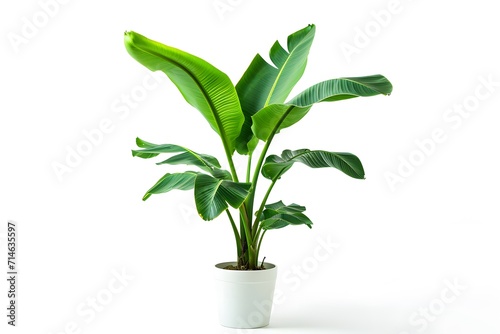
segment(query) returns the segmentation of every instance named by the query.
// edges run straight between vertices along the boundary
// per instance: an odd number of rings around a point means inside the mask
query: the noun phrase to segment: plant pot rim
[[[266,262],[263,263],[264,267],[264,270],[228,270],[223,268],[230,265],[235,265],[238,263],[235,261],[228,261],[226,262],[222,262],[215,264],[216,269],[219,270],[228,271],[238,273],[254,273],[263,272],[271,270],[277,270],[277,266],[276,265],[272,263]]]
[[[271,281],[276,281],[277,273],[277,266],[271,263],[264,263],[265,270],[234,270],[222,269],[228,265],[234,265],[238,263],[234,261],[224,262],[216,264],[214,274],[216,280],[229,282],[241,284],[250,284],[261,283]]]

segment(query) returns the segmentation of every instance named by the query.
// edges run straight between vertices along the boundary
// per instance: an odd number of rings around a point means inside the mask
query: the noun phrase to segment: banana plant
[[[288,36],[286,49],[277,40],[272,46],[269,53],[271,64],[257,54],[239,81],[235,86],[226,74],[204,60],[181,50],[152,40],[133,31],[125,32],[125,48],[135,60],[152,71],[163,71],[176,86],[186,101],[199,111],[220,138],[229,170],[223,168],[218,159],[212,155],[198,153],[188,148],[172,144],[155,144],[136,138],[138,149],[132,150],[133,156],[148,159],[165,154],[170,156],[157,164],[186,165],[189,170],[181,173],[165,173],[145,194],[142,200],[147,200],[151,195],[164,193],[174,190],[193,190],[196,209],[203,220],[210,221],[225,213],[233,230],[236,246],[237,270],[254,270],[263,269],[259,254],[263,239],[267,231],[283,228],[290,225],[304,225],[311,228],[313,222],[304,214],[306,207],[294,203],[286,204],[282,201],[268,204],[268,198],[276,183],[297,162],[312,168],[333,168],[355,179],[365,179],[365,173],[362,164],[358,157],[350,153],[303,149],[284,150],[281,155],[266,155],[274,137],[283,130],[299,122],[316,103],[337,101],[360,97],[388,95],[392,92],[392,85],[383,75],[329,79],[313,85],[289,100],[289,95],[303,74],[306,67],[309,52],[315,35],[315,25],[308,26]],[[233,159],[235,153],[247,156],[247,168],[244,180],[239,178]],[[261,176],[269,181],[265,195],[257,201],[256,194],[257,184]]]

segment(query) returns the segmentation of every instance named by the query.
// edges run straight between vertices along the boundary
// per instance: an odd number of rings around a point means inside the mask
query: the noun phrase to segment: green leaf
[[[290,100],[289,104],[300,106],[309,106],[316,102],[329,101],[335,101],[358,97],[368,97],[381,94],[389,96],[392,91],[392,85],[383,75],[370,75],[372,76],[356,77],[350,77],[327,80],[314,85],[308,88]]]
[[[182,173],[168,173],[158,180],[155,185],[150,188],[143,197],[144,201],[148,199],[152,194],[156,194],[165,193],[175,189],[180,190],[189,190],[194,188],[194,184],[196,177],[199,173],[189,171]]]
[[[264,206],[266,208],[263,212],[263,219],[261,223],[262,228],[267,230],[272,229],[277,229],[282,228],[289,225],[299,225],[303,224],[312,229],[312,223],[310,219],[303,213],[306,209],[305,207],[296,204],[292,204],[287,206],[281,201]]]
[[[157,163],[159,165],[163,164],[178,165],[184,164],[187,165],[193,165],[197,166],[206,171],[210,171],[214,168],[220,168],[220,165],[217,159],[212,156],[204,154],[199,154],[193,151],[189,151],[171,157],[164,161]]]
[[[301,149],[296,151],[286,150],[283,151],[281,157],[274,155],[269,155],[266,159],[262,169],[262,175],[267,178],[273,180],[279,179],[282,175],[292,167],[295,162],[300,162],[312,168],[316,168],[333,167],[356,179],[364,179],[364,169],[358,157],[350,153],[345,153],[321,151],[312,151],[308,149]]]
[[[251,117],[258,111],[269,104],[278,103],[283,103],[286,99],[295,85],[301,77],[305,69],[310,48],[314,38],[315,32],[315,25],[310,25],[288,36],[287,52],[277,40],[270,50],[269,55],[273,64],[268,64],[258,53],[236,86],[237,91],[245,118],[241,133],[236,142],[236,148],[240,154],[249,154],[254,150],[258,142],[251,129],[252,123]]]
[[[285,205],[282,201],[278,201],[278,202],[270,204],[265,205],[265,209],[272,210],[278,213],[285,213],[292,214],[304,212],[307,209],[303,206],[298,205],[294,203],[290,205]]]
[[[210,125],[220,136],[227,154],[231,155],[234,151],[236,139],[240,133],[244,118],[236,91],[227,75],[202,59],[185,52],[149,39],[133,31],[125,32],[125,46],[129,54],[140,63],[152,71],[162,70],[177,87],[187,102],[200,111]]]
[[[160,154],[156,153],[143,153],[139,151],[134,151],[136,152],[132,151],[133,156],[136,156],[145,159],[147,159],[158,156]],[[145,148],[151,148],[159,145],[155,144],[152,143],[148,142],[147,142],[137,137],[136,140],[136,144],[138,147]]]
[[[383,75],[373,75],[371,76],[333,79],[321,82],[308,88],[284,104],[272,104],[260,110],[252,116],[252,131],[260,140],[267,141],[273,133],[277,133],[282,129],[293,125],[302,119],[309,111],[315,103],[336,101],[359,97],[367,97],[381,94],[388,95],[392,92],[392,85]]]
[[[278,214],[262,221],[261,222],[262,228],[266,230],[283,228],[289,225],[305,225],[312,229],[312,223],[306,215],[302,214],[297,214],[293,215],[287,214]]]
[[[235,208],[239,208],[243,203],[248,195],[251,185],[250,183],[239,183],[227,180],[223,180],[217,179],[205,174],[198,174],[195,181],[195,188],[194,192],[196,205],[198,212],[202,219],[209,221],[215,218],[228,208],[228,204]]]
[[[225,179],[232,179],[231,174],[227,171],[219,168],[221,167],[219,161],[214,157],[209,155],[197,153],[187,148],[178,145],[170,144],[165,144],[159,145],[147,142],[137,138],[136,142],[139,147],[147,147],[141,150],[132,150],[132,155],[144,158],[150,158],[158,155],[162,153],[176,153],[183,152],[158,163],[158,165],[165,164],[177,165],[181,164],[190,165],[194,165],[218,178]]]
[[[283,104],[274,104],[266,107],[257,112],[252,118],[253,123],[252,130],[256,137],[261,140],[266,141],[270,138],[272,134],[279,133],[281,129],[286,128],[298,122],[308,113],[312,106],[304,107],[291,106]]]

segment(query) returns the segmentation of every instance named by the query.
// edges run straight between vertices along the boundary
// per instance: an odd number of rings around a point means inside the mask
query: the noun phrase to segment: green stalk
[[[252,222],[252,217],[253,207],[257,185],[257,183],[264,160],[270,145],[279,127],[289,114],[294,107],[295,106],[290,106],[277,123],[274,128],[264,146],[262,151],[260,155],[253,175],[252,182],[252,187],[249,195],[247,199],[244,204],[247,215],[247,223],[248,221]],[[257,248],[255,252],[253,243],[249,242],[248,241],[249,262],[251,266],[255,266],[258,264],[253,260],[258,260],[258,256],[263,236],[265,234],[265,230],[260,237]],[[253,225],[248,228],[245,226],[248,224],[243,224],[245,227],[245,234],[247,234],[247,241],[248,239],[248,233],[250,233],[254,230],[255,226],[251,223],[249,223]],[[268,196],[274,185],[272,184],[268,190],[265,200],[261,203],[261,210],[266,201]],[[255,225],[258,225],[259,219],[258,215],[255,221]],[[256,234],[255,238],[258,236]]]
[[[244,202],[240,208],[240,213],[242,221],[241,220],[241,225],[243,225],[244,236],[248,247],[248,245],[252,245],[253,241],[251,231],[251,222],[248,218],[248,213],[247,208],[245,203]]]
[[[252,236],[249,222],[248,222],[245,208],[245,204],[243,204],[241,208],[240,206],[240,215],[242,220],[240,225],[243,225],[243,229],[245,236],[246,241],[248,246],[252,245]]]
[[[259,226],[260,218],[263,211],[268,198],[277,180],[273,180],[268,189],[262,201],[258,211],[257,211],[255,220],[252,226],[252,235],[255,239],[257,234],[256,235],[257,226]]]
[[[257,258],[260,252],[260,249],[262,242],[264,236],[267,230],[264,230],[260,236],[259,241],[257,247],[256,254]]]
[[[246,249],[248,249],[247,242],[246,234],[244,226],[245,225],[244,221],[242,217],[242,213],[240,211],[240,226],[241,236],[240,243],[242,246],[242,252],[240,256],[239,254],[238,261],[238,266],[240,266],[244,263],[242,263],[246,255],[247,254]]]
[[[247,258],[248,264],[248,269],[255,269],[256,265],[256,260],[254,248],[253,241],[251,233],[250,225],[248,222],[248,218],[243,204],[240,208],[240,226],[242,226],[242,244],[246,241],[246,251],[244,245],[242,250],[247,252],[244,254]]]
[[[254,240],[255,244],[255,247],[259,246],[258,245],[258,241],[260,238],[260,234],[262,230],[262,228],[260,224],[259,225],[255,234]]]
[[[242,234],[241,238],[248,242],[247,243],[243,242],[244,246],[244,247],[249,244],[252,244],[247,241],[252,238],[247,238],[247,234],[246,231],[252,228],[250,227],[251,223],[251,211],[249,212],[247,211],[247,207],[248,203],[245,202],[240,209],[240,216],[241,214],[240,223],[240,229]],[[252,158],[252,154],[250,153],[248,157],[247,165],[246,180],[247,183],[250,182],[250,177]]]
[[[226,208],[226,212],[230,221],[233,231],[235,238],[237,249],[237,253],[238,259],[241,255],[243,250],[242,247],[239,233],[234,221],[234,220],[229,210],[227,209]]]
[[[250,182],[251,165],[252,161],[252,154],[249,154],[247,163],[247,167],[246,180],[247,183]]]
[[[258,264],[258,258],[256,257],[256,253],[253,245],[250,245],[249,249],[249,268],[247,269],[253,270],[257,268]]]
[[[227,149],[225,144],[224,143],[224,139],[223,142],[227,159],[230,167],[231,173],[233,177],[233,181],[235,182],[239,182],[238,177],[234,164],[232,157],[232,156]]]
[[[249,195],[246,202],[247,202],[247,206],[249,210],[248,212],[249,216],[249,220],[252,221],[252,217],[253,207],[259,174],[262,165],[266,154],[272,139],[273,135],[271,135],[271,136],[264,146],[258,161],[253,175],[252,182],[252,187]]]
[[[295,106],[290,106],[277,123],[274,128],[264,146],[262,151],[260,155],[253,175],[252,182],[252,188],[246,202],[248,203],[249,213],[250,216],[249,219],[252,220],[251,213],[253,210],[253,206],[257,184],[258,179],[263,162],[266,155],[269,147],[275,135],[279,128],[279,127],[286,118],[290,112]]]

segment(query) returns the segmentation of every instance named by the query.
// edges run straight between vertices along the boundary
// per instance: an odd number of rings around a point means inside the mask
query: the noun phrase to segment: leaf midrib
[[[210,201],[212,204],[219,188],[221,185],[223,181],[224,180],[218,180],[217,184],[214,188],[214,190],[212,194],[210,194]]]
[[[208,164],[204,159],[203,160],[199,154],[191,150],[184,147],[181,148],[183,148],[187,151],[185,152],[189,152],[194,156],[205,166],[211,170],[215,169],[214,168],[214,167],[208,165]]]
[[[271,98],[277,86],[277,84],[283,72],[291,58],[294,53],[303,42],[305,38],[305,36],[300,43],[291,51],[288,52],[289,55],[286,60],[281,67],[275,80],[268,96],[265,102],[264,107],[268,106]]]
[[[215,111],[217,110],[211,101],[208,97],[208,94],[202,85],[198,81],[192,72],[187,69],[186,67],[174,60],[167,58],[160,54],[153,51],[148,52],[144,50],[144,52],[149,53],[174,64],[182,69],[186,73],[188,74],[198,87],[202,93],[216,121],[219,131],[220,135],[223,140],[224,145],[229,152],[231,150],[227,147],[228,143],[227,142],[227,137],[221,121],[218,115]]]
[[[348,78],[340,78],[337,80],[344,80],[360,85],[378,93],[381,94],[385,95],[385,93],[379,90],[374,89],[358,82],[352,80]]]

